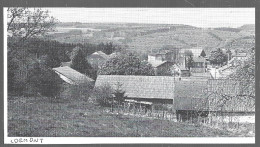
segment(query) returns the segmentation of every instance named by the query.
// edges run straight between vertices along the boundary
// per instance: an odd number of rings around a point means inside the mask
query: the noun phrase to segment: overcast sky
[[[119,22],[128,23],[142,23],[165,24],[183,24],[195,26],[200,27],[237,27],[241,26],[245,24],[255,24],[255,8],[47,8],[50,12],[50,14],[62,22],[68,22],[99,23],[121,23]]]

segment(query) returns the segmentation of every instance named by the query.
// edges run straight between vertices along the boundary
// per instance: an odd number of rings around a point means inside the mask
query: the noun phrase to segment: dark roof
[[[79,72],[67,66],[63,67],[59,67],[55,68],[52,69],[59,74],[60,74],[64,76],[72,81],[73,81],[74,84],[81,84],[89,82],[93,82],[94,80]]]
[[[207,80],[203,80],[193,79],[186,80],[182,79],[183,80],[176,80],[175,83],[175,97],[186,98],[200,98],[205,97],[206,94],[205,93],[207,89]]]
[[[122,90],[124,90],[127,97],[134,98],[145,98],[154,99],[152,98],[159,99],[173,99],[174,97],[174,77],[164,76],[140,76],[120,75],[99,75],[96,80],[95,87],[101,86],[104,85],[110,85],[114,90],[118,85],[118,84],[122,85]]]

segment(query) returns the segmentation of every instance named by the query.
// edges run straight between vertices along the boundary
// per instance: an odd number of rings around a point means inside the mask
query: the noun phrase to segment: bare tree
[[[8,8],[7,13],[8,20],[7,25],[7,30],[12,37],[18,37],[20,41],[23,41],[27,39],[32,37],[44,35],[47,32],[53,30],[53,26],[57,23],[57,20],[50,16],[48,11],[40,8],[29,8],[15,7],[11,7],[13,8]]]

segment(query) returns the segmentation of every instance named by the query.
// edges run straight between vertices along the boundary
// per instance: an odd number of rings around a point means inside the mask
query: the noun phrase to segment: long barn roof
[[[109,85],[114,89],[118,88],[116,87],[120,85],[121,85],[121,90],[125,91],[125,95],[128,97],[136,98],[165,99],[173,99],[174,97],[174,77],[160,76],[140,76],[120,75],[99,75],[96,80],[95,87],[101,86],[104,85]]]
[[[60,74],[71,80],[76,84],[81,84],[89,82],[93,82],[94,80],[79,72],[67,66],[63,66],[65,67],[61,67],[53,68],[53,70],[59,74]]]

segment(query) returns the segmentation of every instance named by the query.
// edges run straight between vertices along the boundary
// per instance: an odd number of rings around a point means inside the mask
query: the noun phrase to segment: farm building
[[[91,65],[93,68],[97,68],[102,67],[100,66],[104,63],[110,58],[109,55],[108,55],[101,51],[97,51],[97,52],[92,53],[94,54],[89,55],[87,59],[88,59],[88,61]]]
[[[95,87],[97,87],[107,85],[111,86],[115,90],[120,83],[121,89],[121,90],[125,92],[125,96],[130,99],[141,101],[145,101],[155,103],[169,104],[173,104],[174,94],[174,77],[166,76],[141,76],[121,75],[99,75],[96,80]]]
[[[192,117],[195,118],[199,115],[206,117],[210,113],[214,114],[218,113],[225,114],[231,114],[240,115],[244,113],[254,113],[255,111],[254,100],[246,98],[241,99],[236,96],[239,91],[239,84],[235,81],[230,80],[226,79],[208,79],[210,80],[205,80],[175,81],[175,88],[174,107],[176,111],[177,118],[188,119]]]
[[[148,55],[148,62],[162,62],[166,60],[165,54],[161,53],[152,53]]]
[[[156,61],[152,62],[148,62],[151,64],[155,71],[155,75],[158,76],[168,76],[172,75],[172,68],[173,64],[172,62],[164,61]]]
[[[67,66],[63,67],[61,67],[53,68],[53,69],[60,77],[64,82],[63,81],[62,89],[63,89],[60,95],[62,97],[70,98],[73,97],[77,97],[80,92],[79,93],[79,88],[86,87],[84,88],[89,88],[93,87],[94,83],[94,80],[79,72]]]
[[[163,61],[174,62],[177,57],[177,53],[175,53],[171,51],[162,51],[159,53],[152,53],[148,55],[148,62],[152,62],[161,61],[161,62]]]

